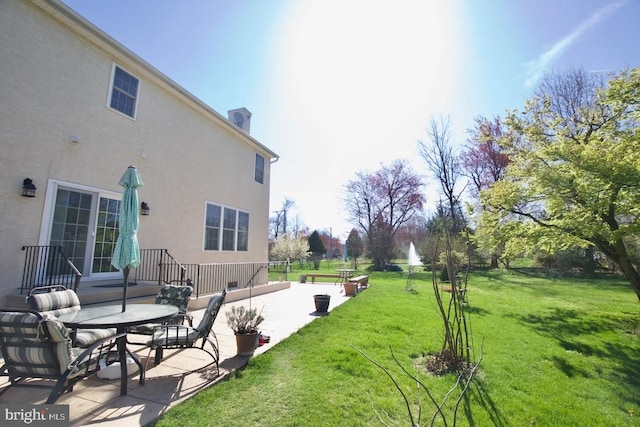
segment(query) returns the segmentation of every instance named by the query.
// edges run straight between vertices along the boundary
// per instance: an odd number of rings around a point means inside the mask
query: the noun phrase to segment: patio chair
[[[195,327],[180,325],[160,325],[155,327],[152,338],[148,340],[146,344],[149,348],[149,353],[145,365],[145,370],[150,357],[152,350],[155,350],[154,365],[159,364],[162,359],[164,349],[176,349],[199,348],[211,355],[215,363],[217,372],[219,375],[219,351],[217,338],[212,329],[213,324],[218,314],[226,296],[226,288],[223,292],[215,294],[210,300],[200,323]],[[207,350],[204,345],[208,342],[213,351]]]
[[[189,285],[179,286],[170,284],[162,287],[157,294],[155,301],[156,304],[162,304],[173,305],[179,308],[178,315],[162,323],[164,325],[180,325],[184,324],[186,319],[189,326],[193,327],[193,317],[188,311],[188,304],[193,291],[193,287]],[[129,333],[145,335],[153,335],[154,329],[158,324],[149,323],[141,325],[134,326],[128,329]]]
[[[77,294],[72,290],[59,285],[53,286],[38,287],[31,289],[27,297],[26,302],[30,309],[40,312],[42,314],[57,317],[63,314],[77,311],[81,309],[81,305]],[[116,328],[105,328],[101,329],[80,329],[71,332],[72,340],[74,346],[85,348],[100,340],[114,336],[116,333]]]
[[[62,322],[54,317],[43,315],[37,311],[25,309],[0,309],[0,346],[4,359],[4,364],[0,369],[0,375],[9,377],[10,382],[9,386],[0,391],[0,396],[12,386],[52,388],[46,403],[53,405],[63,392],[72,390],[75,383],[97,371],[101,359],[107,362],[118,360],[116,351],[108,351],[117,344],[115,339],[123,335],[112,336],[96,342],[87,348],[72,347],[69,331]],[[29,379],[42,379],[51,381],[26,381]]]

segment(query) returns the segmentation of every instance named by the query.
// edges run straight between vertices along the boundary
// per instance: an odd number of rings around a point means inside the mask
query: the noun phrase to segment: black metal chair
[[[161,287],[156,297],[155,302],[157,304],[175,305],[180,310],[175,317],[162,323],[164,325],[173,325],[184,324],[185,320],[191,326],[193,326],[193,317],[188,311],[188,306],[190,298],[193,292],[193,287],[189,285],[175,285],[169,284]],[[129,333],[145,335],[153,335],[154,329],[159,324],[149,323],[131,327],[128,330]],[[138,344],[136,342],[131,343]]]
[[[215,320],[218,314],[226,296],[226,288],[223,292],[215,294],[210,300],[200,323],[195,327],[180,325],[159,325],[154,328],[154,332],[151,339],[146,344],[149,348],[149,355],[146,361],[147,364],[151,354],[151,350],[155,350],[154,364],[159,364],[162,359],[164,349],[176,349],[197,348],[201,349],[211,355],[215,363],[217,372],[219,375],[219,351],[217,338],[212,328]],[[209,343],[212,351],[205,349],[205,343]]]

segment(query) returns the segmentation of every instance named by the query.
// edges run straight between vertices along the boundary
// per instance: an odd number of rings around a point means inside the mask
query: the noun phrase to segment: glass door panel
[[[92,205],[93,198],[93,194],[73,190],[60,187],[57,191],[52,224],[50,241],[50,245],[55,246],[61,246],[64,253],[67,257],[78,269],[82,273],[87,271],[86,261],[89,255],[87,252],[90,248],[88,244]]]
[[[95,246],[94,251],[92,269],[92,273],[106,273],[119,271],[110,264],[113,251],[118,236],[120,200],[112,199],[105,197],[100,197],[98,205]]]

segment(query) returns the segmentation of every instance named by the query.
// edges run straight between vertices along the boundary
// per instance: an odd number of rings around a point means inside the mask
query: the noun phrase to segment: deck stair
[[[77,291],[78,296],[82,306],[97,304],[114,303],[122,300],[123,289],[122,286],[122,280],[104,280],[100,281],[94,281],[82,282]],[[154,302],[158,289],[157,283],[149,282],[129,283],[127,291],[127,300],[132,303]],[[20,294],[18,289],[15,294],[6,296],[6,306],[13,308],[25,308],[25,300],[27,293]]]

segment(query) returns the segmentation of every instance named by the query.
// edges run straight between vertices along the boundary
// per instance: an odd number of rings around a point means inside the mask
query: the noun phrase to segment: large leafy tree
[[[367,248],[377,270],[383,270],[393,257],[394,239],[397,230],[417,213],[421,211],[424,203],[424,196],[421,191],[424,184],[420,176],[413,172],[407,161],[397,160],[388,166],[383,165],[376,172],[356,172],[356,178],[347,183],[344,200],[347,212],[352,222],[358,225],[365,235],[367,240]]]
[[[606,85],[582,70],[551,74],[545,78],[534,97],[529,100],[521,113],[515,112],[508,115],[507,123],[519,138],[505,139],[506,147],[510,152],[510,162],[506,175],[483,194],[483,201],[504,214],[515,214],[522,220],[516,229],[518,237],[548,248],[565,248],[577,245],[596,247],[619,267],[640,300],[640,275],[630,256],[629,241],[635,240],[640,230],[640,113],[638,106],[640,99],[640,68],[615,75]]]
[[[321,259],[327,251],[321,238],[319,232],[316,230],[309,236],[308,241],[309,248],[311,255],[311,257],[314,263],[314,267],[317,271],[319,268]]]
[[[480,195],[482,191],[489,188],[504,177],[509,161],[509,156],[504,146],[499,142],[506,138],[513,138],[508,128],[498,116],[491,120],[484,117],[477,117],[473,128],[469,131],[468,146],[461,156],[461,163],[463,167],[463,174],[469,178],[471,183],[471,194],[481,203]],[[497,268],[499,259],[504,252],[504,242],[502,226],[499,222],[490,225],[486,216],[479,231],[474,237],[475,242],[481,247],[489,252],[491,260],[491,268]],[[479,203],[475,207],[479,213],[488,208]]]
[[[477,117],[473,128],[469,130],[468,147],[463,153],[461,160],[464,174],[469,177],[473,185],[471,189],[474,196],[479,197],[482,190],[488,189],[494,183],[504,177],[509,161],[509,156],[505,149],[499,142],[505,138],[510,137],[509,130],[499,116],[491,120],[484,117]]]
[[[353,265],[354,269],[357,269],[357,261],[360,256],[364,253],[364,246],[361,238],[357,230],[358,229],[353,228],[350,232],[346,242],[348,254],[348,257],[353,260]]]

